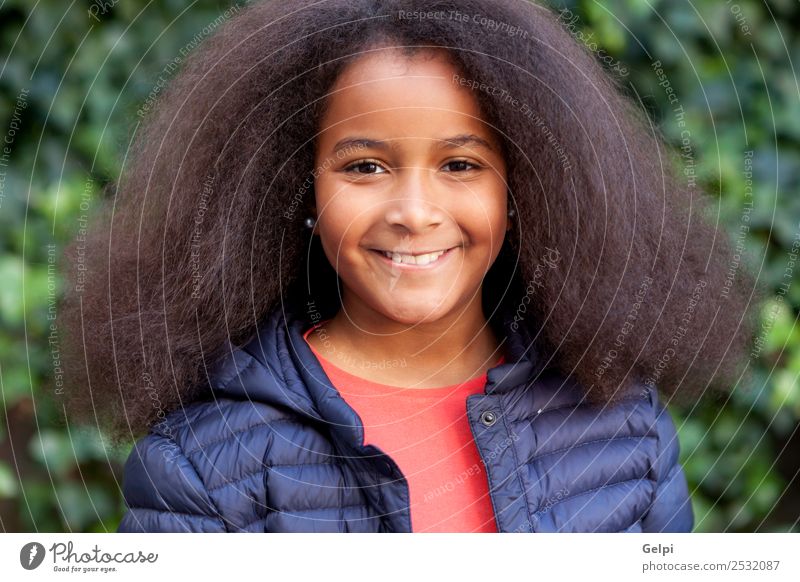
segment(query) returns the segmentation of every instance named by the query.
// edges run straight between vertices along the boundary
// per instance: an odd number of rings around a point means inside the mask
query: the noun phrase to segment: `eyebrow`
[[[483,148],[488,150],[494,152],[495,148],[486,139],[474,134],[461,134],[451,137],[438,139],[439,144],[435,148],[436,150],[447,149],[451,149],[459,147],[470,146],[474,148]],[[386,151],[395,147],[394,143],[390,143],[385,140],[378,140],[361,137],[349,137],[338,141],[334,147],[334,153],[350,148],[357,148],[361,149],[366,148],[377,149]]]

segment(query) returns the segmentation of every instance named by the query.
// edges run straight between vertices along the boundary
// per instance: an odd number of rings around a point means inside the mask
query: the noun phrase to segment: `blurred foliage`
[[[66,426],[51,398],[59,346],[49,343],[50,326],[58,323],[51,304],[62,284],[52,272],[65,243],[77,233],[79,216],[94,204],[104,185],[118,176],[128,143],[138,124],[137,109],[173,75],[167,65],[231,5],[220,1],[130,0],[73,2],[7,0],[0,8],[3,54],[7,56],[0,70],[0,132],[11,137],[10,152],[0,160],[0,393],[5,414],[0,415],[0,528],[5,531],[114,531],[125,508],[119,494],[122,464],[130,449],[111,450],[96,430]],[[745,152],[753,150],[753,213],[745,242],[749,264],[775,292],[762,311],[762,346],[752,359],[754,383],[737,387],[727,401],[705,402],[690,411],[671,408],[679,430],[681,457],[690,484],[698,531],[797,531],[800,508],[798,425],[800,421],[800,330],[797,325],[800,285],[780,292],[793,241],[800,235],[800,197],[796,196],[800,174],[800,88],[792,63],[800,58],[800,4],[791,0],[754,1],[614,0],[550,3],[556,9],[566,8],[579,17],[571,26],[626,69],[620,78],[676,148],[682,143],[674,109],[651,65],[659,61],[684,110],[701,183],[719,201],[718,218],[735,243],[745,202]]]

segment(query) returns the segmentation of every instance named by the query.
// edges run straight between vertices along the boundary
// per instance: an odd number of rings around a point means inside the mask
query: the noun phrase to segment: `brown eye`
[[[465,160],[454,160],[446,164],[446,167],[451,167],[450,172],[461,172],[468,171],[480,167]]]
[[[358,161],[345,168],[345,172],[352,172],[358,174],[369,175],[383,173],[378,170],[383,168],[375,162],[369,161]]]

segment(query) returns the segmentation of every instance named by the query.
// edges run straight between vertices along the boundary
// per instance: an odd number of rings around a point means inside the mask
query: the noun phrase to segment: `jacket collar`
[[[286,408],[325,424],[345,442],[355,446],[363,446],[363,425],[354,410],[347,405],[330,382],[316,357],[303,337],[308,325],[291,305],[282,304],[272,310],[260,325],[257,336],[241,348],[230,347],[230,353],[210,373],[211,386],[215,396],[264,402]],[[528,329],[523,325],[513,325],[514,312],[507,308],[489,321],[499,338],[505,338],[506,362],[488,370],[484,394],[491,395],[505,393],[537,376],[547,365],[534,345]]]

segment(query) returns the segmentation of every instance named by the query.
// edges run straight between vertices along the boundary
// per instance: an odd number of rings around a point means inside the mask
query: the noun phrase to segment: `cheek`
[[[507,218],[507,208],[505,196],[501,197],[496,193],[479,201],[471,208],[467,220],[470,226],[471,235],[477,243],[495,245],[502,242],[506,234]]]
[[[348,228],[351,221],[343,211],[345,194],[336,188],[335,184],[324,172],[316,180],[314,185],[315,191],[315,203],[317,214],[317,229],[322,245],[331,264],[335,266],[337,254],[341,254],[345,239],[350,234]]]
[[[330,263],[338,272],[354,261],[360,251],[359,245],[363,237],[363,230],[364,226],[361,222],[365,215],[355,216],[351,205],[340,205],[334,202],[325,207],[318,221],[318,231],[323,248]]]
[[[492,236],[495,242],[501,244],[505,238],[507,233],[507,227],[509,223],[508,211],[509,207],[507,189],[503,181],[499,185],[488,213],[491,218],[492,224]]]

